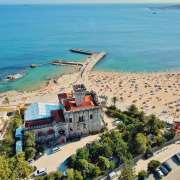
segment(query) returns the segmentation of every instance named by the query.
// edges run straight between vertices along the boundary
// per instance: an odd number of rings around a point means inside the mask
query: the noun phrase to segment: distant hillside
[[[150,7],[150,10],[154,10],[152,11],[159,10],[180,10],[180,4],[176,4],[178,5],[172,5],[160,7]]]

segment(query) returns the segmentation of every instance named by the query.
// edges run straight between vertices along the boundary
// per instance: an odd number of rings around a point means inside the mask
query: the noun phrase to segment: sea
[[[135,72],[176,71],[180,69],[180,8],[167,8],[172,5],[162,4],[63,4],[61,5],[0,5],[0,92],[12,90],[24,91],[36,89],[45,84],[50,78],[58,76],[67,72],[70,67],[64,66],[54,66],[49,64],[52,60],[61,59],[69,61],[84,61],[86,57],[83,55],[72,53],[68,49],[75,48],[81,48],[96,51],[106,51],[108,54],[106,58],[101,61],[96,65],[95,70],[100,71]],[[4,80],[9,74],[23,73],[24,77],[15,81],[6,81]],[[37,64],[41,66],[33,69],[28,67],[32,64]]]

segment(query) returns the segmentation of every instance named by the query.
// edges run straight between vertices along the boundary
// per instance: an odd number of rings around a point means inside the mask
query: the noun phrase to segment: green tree
[[[143,180],[148,177],[148,175],[147,171],[143,170],[139,172],[138,175],[138,180]]]
[[[95,169],[97,173],[97,171],[96,166],[94,164],[90,163],[86,160],[85,159],[81,159],[78,161],[77,170],[81,171],[84,178],[88,177],[92,177],[91,178],[95,176],[96,176]]]
[[[157,118],[156,117],[155,115],[150,115],[148,118],[148,120],[146,124],[146,126],[148,133],[150,133],[154,135],[157,135],[159,133],[160,129],[164,128],[164,123]]]
[[[9,160],[4,156],[0,156],[0,180],[8,180],[10,176],[11,172],[11,170],[9,166]]]
[[[145,114],[142,110],[140,113],[139,111],[138,118],[141,122],[145,122],[146,116],[145,118]]]
[[[175,132],[172,130],[168,131],[167,130],[164,134],[164,138],[168,141],[169,141],[175,137]]]
[[[119,180],[135,180],[135,176],[132,164],[128,162],[125,166],[125,169],[124,167],[119,178]]]
[[[147,145],[148,141],[146,136],[144,134],[140,133],[138,133],[135,138],[135,147],[134,147],[136,152],[139,154],[145,153],[147,149]]]
[[[93,142],[89,148],[90,155],[90,159],[94,162],[96,162],[97,161],[99,156],[103,154],[103,148],[102,144],[98,143],[100,142],[95,142],[94,144]]]
[[[83,180],[83,177],[80,171],[76,170],[75,169],[74,176],[74,180]]]
[[[131,117],[135,117],[139,114],[138,109],[133,103],[128,109],[128,115],[133,116]]]
[[[77,170],[78,170],[82,172],[83,177],[85,177],[90,174],[89,168],[89,164],[87,160],[83,159],[81,159],[78,161]]]
[[[93,171],[93,176],[95,177],[101,174],[101,171],[99,167],[98,166],[94,166]]]
[[[111,165],[110,162],[106,157],[100,156],[98,160],[98,166],[99,166],[101,170],[105,171],[109,169],[110,169]]]
[[[120,123],[122,124],[118,124],[118,128],[120,132],[123,132],[121,133],[125,132],[127,127],[126,126],[124,123]]]
[[[67,180],[74,180],[74,169],[67,169]]]
[[[34,159],[36,152],[35,148],[31,147],[27,147],[24,149],[25,153],[26,160],[29,160]]]
[[[166,140],[162,135],[158,134],[155,138],[156,139],[154,139],[157,145],[160,146],[164,144]]]
[[[110,135],[110,136],[113,141],[112,145],[113,153],[116,156],[121,160],[123,161],[126,160],[127,156],[129,155],[128,150],[128,144],[125,142],[124,141],[122,138],[122,137],[121,133],[116,131],[112,131]]]
[[[106,157],[108,158],[112,156],[113,154],[112,147],[107,143],[103,144],[102,145],[102,154]]]
[[[16,177],[16,179],[23,179],[27,177],[32,173],[33,169],[30,165],[29,167],[29,164],[26,160],[25,162],[25,158],[24,153],[20,153],[22,154],[19,154],[11,159],[11,169],[12,173],[10,177],[10,179],[14,179],[12,178]]]
[[[23,123],[23,120],[21,116],[18,111],[15,113],[15,115],[13,119],[13,127],[11,127],[15,130],[20,127]]]
[[[68,169],[67,172],[67,180],[83,180],[83,177],[80,171],[72,169]]]
[[[35,139],[35,133],[33,132],[27,132],[26,130],[25,135],[25,136],[24,140],[25,138],[24,142],[25,140],[24,145],[24,149],[26,160],[29,160],[34,159],[36,152],[36,147],[35,149],[36,144]]]
[[[35,142],[35,133],[33,132],[27,132],[26,130],[25,135],[25,147],[35,147],[36,143]]]
[[[70,161],[68,162],[68,166],[71,168],[76,168],[77,164],[77,155],[75,154],[70,157]]]
[[[161,165],[161,163],[159,161],[155,160],[151,160],[148,164],[148,171],[151,172],[155,172],[153,171]]]
[[[63,176],[62,172],[58,171],[54,172],[53,172],[49,174],[45,177],[42,179],[47,180],[59,180],[63,178]]]
[[[84,159],[88,160],[89,156],[89,149],[86,147],[84,147],[80,149],[77,151],[77,158],[80,159]]]

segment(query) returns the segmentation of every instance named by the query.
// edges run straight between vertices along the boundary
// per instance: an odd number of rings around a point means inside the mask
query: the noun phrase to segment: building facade
[[[101,107],[98,102],[98,99],[95,92],[88,92],[83,84],[78,85],[73,85],[73,93],[62,93],[58,95],[59,103],[60,104],[33,103],[25,112],[25,131],[35,131],[37,141],[45,141],[56,140],[60,143],[65,143],[68,138],[74,138],[84,136],[93,133],[97,133],[101,131],[104,127],[102,116],[102,111]]]

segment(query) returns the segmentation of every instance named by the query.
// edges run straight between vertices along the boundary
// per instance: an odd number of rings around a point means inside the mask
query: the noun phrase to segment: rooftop
[[[75,98],[71,97],[73,98],[68,98],[63,101],[63,105],[64,105],[66,111],[77,111],[85,109],[91,109],[95,107],[97,107],[97,105],[96,105],[92,96],[93,95],[85,95],[84,100],[84,102],[80,105],[78,107],[75,101]]]
[[[62,109],[65,108],[61,105],[57,104],[39,103],[35,103],[31,104],[29,108],[25,111],[25,118],[24,116],[25,121],[35,120],[40,119],[46,119],[51,117],[51,111],[56,110]]]

